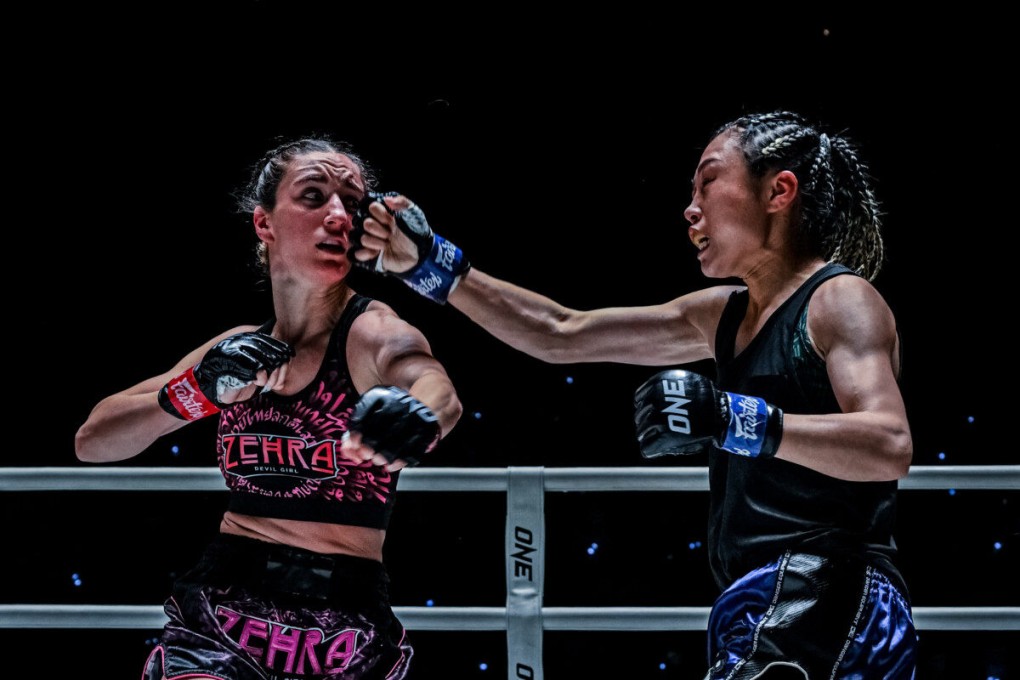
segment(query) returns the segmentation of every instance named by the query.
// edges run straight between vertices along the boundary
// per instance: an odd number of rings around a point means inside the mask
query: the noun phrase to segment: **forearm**
[[[473,268],[462,277],[447,301],[496,338],[518,350],[545,361],[556,363],[569,361],[566,352],[570,346],[570,339],[567,333],[571,317],[577,313],[545,296],[496,278]]]
[[[99,463],[126,460],[142,452],[162,436],[183,426],[186,422],[170,415],[159,406],[155,390],[154,391],[136,394],[119,394],[108,397],[99,403],[76,433],[75,440],[76,455],[81,461]]]
[[[775,457],[799,464],[829,476],[849,481],[885,481],[899,479],[907,474],[912,456],[912,438],[907,424],[903,418],[881,413],[860,412],[836,414],[812,415],[785,414],[782,441]]]
[[[444,438],[459,421],[463,411],[463,407],[449,378],[443,373],[430,371],[424,374],[413,383],[408,392],[430,409],[437,418],[441,429],[441,433]]]

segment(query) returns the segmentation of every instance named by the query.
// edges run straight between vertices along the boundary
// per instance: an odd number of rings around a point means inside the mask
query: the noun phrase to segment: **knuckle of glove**
[[[350,233],[350,247],[348,251],[348,259],[356,266],[372,270],[379,271],[379,257],[368,260],[361,260],[355,257],[355,253],[364,248],[362,241],[365,232],[364,221],[372,216],[369,209],[372,204],[378,202],[391,214],[395,214],[384,201],[384,197],[400,195],[396,192],[383,192],[367,191],[361,200],[352,218],[352,229]]]
[[[433,233],[422,210],[417,205],[412,203],[409,207],[394,213],[400,228],[410,235],[418,239],[431,241]]]
[[[390,214],[394,214],[384,200],[387,196],[392,197],[400,194],[392,191],[384,192],[367,191],[359,203],[358,207],[352,218],[353,225],[357,228],[363,229],[364,220],[372,216],[369,208],[372,204],[377,202],[383,206]]]
[[[360,432],[363,442],[385,457],[390,462],[400,459],[411,465],[419,464],[421,456],[432,450],[439,440],[440,432],[438,420],[431,410],[404,390],[391,386],[376,386],[366,392],[356,405],[350,420],[350,429]]]
[[[697,432],[696,411],[695,405],[702,396],[707,380],[701,376],[681,369],[672,369],[657,373],[643,383],[635,392],[634,400],[635,410],[634,417],[640,454],[645,458],[655,458],[666,455],[686,455],[703,451],[709,443],[705,437]]]

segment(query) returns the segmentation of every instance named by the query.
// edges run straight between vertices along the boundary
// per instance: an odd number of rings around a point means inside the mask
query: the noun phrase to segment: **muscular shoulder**
[[[366,354],[373,355],[400,353],[415,350],[428,349],[427,342],[420,331],[402,318],[388,305],[379,301],[372,301],[365,311],[354,320],[349,331],[347,347],[348,355]]]
[[[677,307],[680,315],[686,319],[698,329],[708,342],[714,343],[716,329],[725,308],[734,293],[746,290],[745,286],[719,285],[692,292],[676,299],[674,303]]]
[[[890,346],[896,342],[896,323],[891,310],[886,301],[876,288],[864,278],[852,275],[840,275],[824,281],[813,294],[808,306],[808,330],[816,350],[824,357],[835,344],[848,344],[863,347]]]
[[[346,350],[349,368],[356,387],[360,392],[373,384],[390,383],[392,368],[408,357],[421,356],[431,356],[431,349],[423,334],[416,328],[399,317],[391,307],[379,301],[374,301],[351,323]]]
[[[396,312],[388,305],[378,300],[372,300],[364,311],[352,323],[349,333],[349,343],[354,342],[369,345],[380,343],[388,339],[414,330],[412,326],[398,316]]]

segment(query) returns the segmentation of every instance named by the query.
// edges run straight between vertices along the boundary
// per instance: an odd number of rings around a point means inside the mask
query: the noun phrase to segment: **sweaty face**
[[[296,157],[284,175],[277,190],[277,204],[267,218],[270,236],[267,240],[270,257],[270,270],[274,276],[287,274],[304,278],[314,276],[326,283],[332,283],[345,277],[351,266],[346,254],[350,246],[352,218],[366,189],[358,166],[348,157],[337,153],[313,152]]]
[[[711,141],[702,154],[693,179],[692,201],[683,214],[691,224],[687,232],[698,251],[698,257],[703,273],[712,278],[743,277],[756,266],[764,244],[766,212],[759,188],[761,184],[753,179],[736,140],[730,133],[724,132]]]

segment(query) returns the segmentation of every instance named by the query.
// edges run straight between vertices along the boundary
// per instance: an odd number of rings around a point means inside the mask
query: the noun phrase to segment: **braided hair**
[[[245,188],[236,196],[237,206],[240,212],[251,214],[258,205],[270,212],[275,206],[278,187],[289,165],[296,157],[315,152],[342,154],[350,159],[359,169],[367,191],[373,189],[376,180],[375,173],[358,154],[354,153],[350,145],[345,142],[333,140],[327,136],[321,135],[283,142],[266,153],[263,157],[252,169],[251,176]],[[268,274],[268,258],[265,242],[259,241],[256,246],[256,265],[263,274]]]
[[[800,209],[793,222],[801,244],[809,253],[819,255],[828,261],[842,263],[870,281],[876,277],[882,265],[884,253],[879,205],[872,189],[868,168],[859,157],[855,145],[844,136],[827,134],[798,114],[786,110],[743,116],[718,128],[712,137],[729,132],[738,141],[753,177],[760,178],[771,170],[790,170],[799,179]]]

